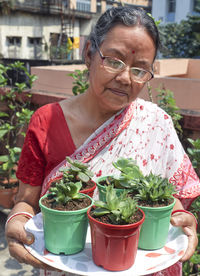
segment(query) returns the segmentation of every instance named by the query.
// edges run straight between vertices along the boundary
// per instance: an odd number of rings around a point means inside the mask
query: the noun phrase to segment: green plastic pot
[[[171,213],[175,204],[176,200],[177,199],[173,198],[175,200],[170,205],[162,207],[146,207],[139,205],[138,207],[144,211],[145,215],[145,220],[141,228],[139,242],[138,248],[148,250],[153,250],[161,248],[165,245],[167,240],[170,223]]]
[[[102,176],[104,177],[99,177],[96,181],[97,186],[99,193],[99,200],[104,201],[102,202],[106,202],[106,185],[102,185],[98,183],[106,179],[109,176]],[[125,189],[115,188],[116,192],[117,195],[119,196]]]
[[[63,254],[68,255],[77,253],[83,250],[85,245],[87,231],[88,225],[87,210],[92,206],[93,202],[92,198],[87,195],[82,195],[91,199],[91,204],[86,208],[80,210],[70,211],[64,211],[56,210],[48,208],[41,203],[42,199],[48,195],[44,195],[40,200],[39,203],[43,217],[44,233],[45,246],[48,251],[55,254]]]

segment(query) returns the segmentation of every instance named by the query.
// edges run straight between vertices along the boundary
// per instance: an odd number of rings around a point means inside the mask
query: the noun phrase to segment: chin
[[[128,101],[127,103],[121,104],[115,104],[109,105],[109,110],[115,112],[117,112],[127,107],[130,103]]]

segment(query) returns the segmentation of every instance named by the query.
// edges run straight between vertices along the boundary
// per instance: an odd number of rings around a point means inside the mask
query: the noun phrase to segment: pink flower
[[[164,117],[164,119],[168,119],[169,117],[169,116],[165,114]]]

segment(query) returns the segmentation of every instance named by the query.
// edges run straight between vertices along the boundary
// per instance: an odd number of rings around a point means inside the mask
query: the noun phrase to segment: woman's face
[[[129,69],[132,67],[138,67],[147,70],[152,71],[152,65],[155,54],[155,46],[153,40],[145,30],[141,27],[129,27],[121,25],[117,25],[107,33],[106,37],[100,47],[103,56],[108,56],[117,58],[124,62],[127,66],[125,70],[119,73],[111,73],[105,70],[102,64],[102,59],[97,51],[94,56],[90,56],[89,51],[89,45],[86,51],[86,64],[90,64],[88,66],[90,72],[89,77],[90,85],[88,91],[97,101],[100,106],[106,110],[111,111],[117,111],[123,108],[135,100],[143,87],[145,83],[137,83],[132,80]]]

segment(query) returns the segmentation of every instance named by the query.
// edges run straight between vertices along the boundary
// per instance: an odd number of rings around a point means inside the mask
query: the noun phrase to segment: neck
[[[106,121],[118,112],[118,110],[116,111],[111,111],[104,106],[100,105],[99,102],[86,91],[86,92],[78,96],[78,101],[80,105],[81,111],[88,116],[89,119],[93,121],[100,125]]]

